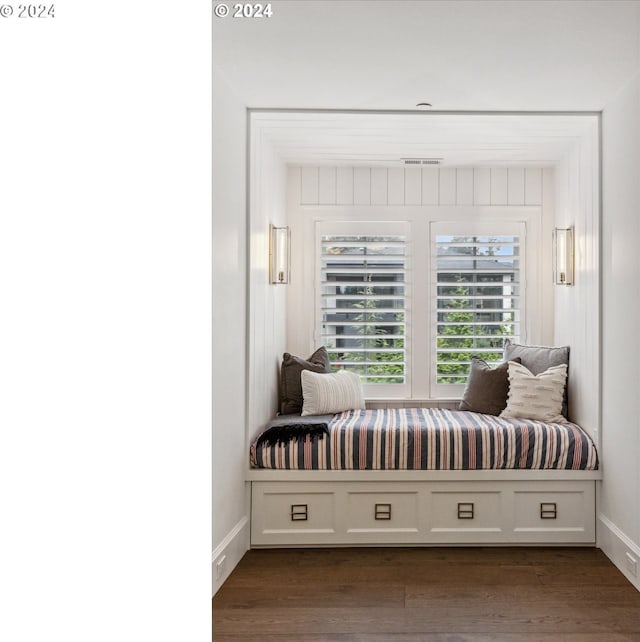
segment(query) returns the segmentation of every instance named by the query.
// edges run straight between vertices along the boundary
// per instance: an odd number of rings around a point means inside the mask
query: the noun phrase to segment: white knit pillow
[[[304,369],[301,373],[301,380],[303,399],[302,416],[335,413],[353,409],[365,409],[365,403],[359,376],[354,373],[342,370],[329,374],[316,373]]]
[[[509,390],[507,405],[500,415],[506,418],[522,418],[536,420],[550,423],[567,421],[562,415],[563,394],[567,375],[567,364],[554,366],[537,375],[533,375],[524,365],[511,361],[508,366]]]

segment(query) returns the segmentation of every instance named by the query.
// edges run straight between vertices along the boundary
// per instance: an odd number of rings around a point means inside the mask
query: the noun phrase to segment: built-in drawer
[[[417,490],[412,492],[372,492],[353,490],[347,490],[347,532],[363,534],[368,533],[393,533],[398,534],[417,533],[419,529],[419,494]]]
[[[258,544],[280,543],[284,541],[297,541],[301,543],[332,542],[335,537],[335,492],[312,486],[309,490],[304,488],[305,484],[282,484],[277,483],[253,484],[252,511],[252,542]]]
[[[540,487],[514,490],[514,534],[517,538],[532,542],[548,542],[551,536],[555,542],[574,542],[578,541],[591,542],[595,541],[595,526],[594,483],[587,482],[572,485],[561,489]]]
[[[500,541],[503,537],[503,498],[501,490],[476,491],[457,488],[448,488],[443,484],[429,492],[428,520],[431,539],[444,542],[457,542],[472,541],[476,542],[493,541]]]

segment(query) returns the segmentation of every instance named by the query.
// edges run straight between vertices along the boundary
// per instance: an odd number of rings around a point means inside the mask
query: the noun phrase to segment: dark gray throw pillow
[[[493,369],[483,360],[477,357],[472,357],[470,372],[462,399],[459,405],[459,410],[495,415],[499,415],[506,408],[509,389],[508,368],[508,362],[503,363]],[[512,359],[520,364],[520,357]]]
[[[513,360],[518,356],[521,360],[522,365],[526,367],[533,375],[537,375],[547,370],[551,367],[566,364],[567,366],[567,382],[569,374],[569,354],[570,350],[569,346],[547,347],[549,346],[531,346],[516,344],[507,339],[504,344],[504,350],[503,357],[505,361]],[[568,416],[568,403],[567,386],[565,385],[562,408],[562,414],[566,419]]]
[[[332,372],[327,349],[323,346],[318,349],[306,360],[284,352],[281,369],[280,378],[280,414],[301,414],[303,403],[301,380],[301,372],[306,369],[316,373],[328,373]]]

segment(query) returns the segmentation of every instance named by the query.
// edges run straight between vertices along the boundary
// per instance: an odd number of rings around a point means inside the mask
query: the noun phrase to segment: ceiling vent
[[[404,158],[400,160],[402,160],[404,164],[408,166],[429,165],[438,165],[442,163],[443,158],[432,158],[414,159]]]

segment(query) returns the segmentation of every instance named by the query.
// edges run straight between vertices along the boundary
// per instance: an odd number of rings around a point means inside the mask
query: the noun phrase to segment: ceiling
[[[597,140],[598,116],[594,114],[570,115],[413,113],[365,112],[302,112],[258,111],[251,114],[252,136],[270,145],[284,162],[291,164],[404,166],[404,159],[441,159],[441,164],[458,166],[507,165],[549,166],[559,162],[580,139]]]
[[[357,110],[359,114],[279,114],[261,130],[287,162],[354,163],[369,161],[388,164],[404,157],[442,157],[450,164],[529,162],[543,164],[556,161],[580,134],[578,122],[570,123],[566,116],[550,116],[529,122],[522,116],[443,114],[438,112],[599,112],[640,68],[640,1],[535,1],[330,0],[274,0],[271,18],[214,18],[214,91],[230,90],[249,108],[332,110]],[[434,107],[426,113],[416,113],[416,103],[427,101]],[[378,111],[407,112],[381,115]]]

